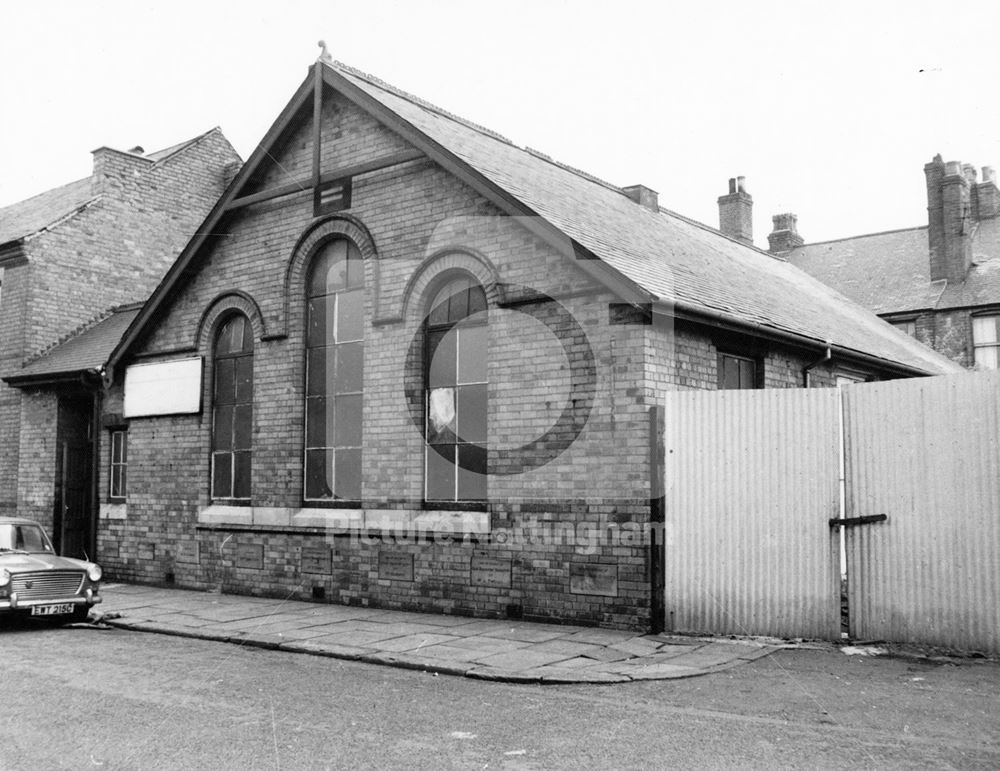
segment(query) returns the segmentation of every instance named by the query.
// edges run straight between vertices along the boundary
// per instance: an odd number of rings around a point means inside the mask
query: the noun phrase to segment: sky
[[[324,39],[333,57],[530,147],[620,186],[642,184],[659,191],[660,205],[717,227],[717,197],[726,193],[730,177],[743,176],[754,201],[754,242],[765,249],[773,213],[794,212],[807,243],[927,224],[923,166],[940,152],[944,159],[1000,168],[1000,110],[996,86],[1000,4],[990,0],[838,3],[717,0],[711,3],[629,0],[546,0],[476,3],[451,0],[341,0],[117,2],[39,1],[0,4],[0,27],[7,33],[0,49],[0,207],[90,174],[96,147],[160,149],[219,126],[246,159],[305,77]]]

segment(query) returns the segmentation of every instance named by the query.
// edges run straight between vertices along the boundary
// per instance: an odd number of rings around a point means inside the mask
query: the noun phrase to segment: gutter
[[[800,334],[737,320],[721,312],[693,306],[681,301],[667,302],[658,299],[654,305],[654,312],[660,315],[703,324],[708,324],[745,333],[749,332],[756,336],[797,347],[821,352],[825,356],[827,351],[836,356],[876,366],[880,369],[905,376],[931,376],[930,371],[892,361]]]
[[[81,385],[87,389],[100,388],[102,384],[102,377],[101,370],[94,368],[57,373],[41,373],[34,375],[10,375],[1,379],[13,388],[22,388],[67,385]]]

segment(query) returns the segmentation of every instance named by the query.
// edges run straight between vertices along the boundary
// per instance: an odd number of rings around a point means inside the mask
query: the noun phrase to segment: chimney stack
[[[772,216],[773,230],[768,236],[769,250],[773,255],[789,251],[805,244],[804,240],[797,230],[797,216],[793,213],[783,213]]]
[[[92,193],[96,195],[106,192],[112,187],[120,188],[130,183],[153,163],[150,159],[144,157],[135,151],[143,149],[138,146],[132,150],[126,152],[103,146],[93,151],[93,171],[91,181]]]
[[[643,185],[634,185],[622,188],[622,190],[630,199],[655,213],[659,213],[658,196],[658,192]]]
[[[996,185],[996,171],[991,166],[983,166],[982,171],[982,181],[973,188],[974,212],[977,220],[994,218],[1000,214],[1000,191]]]
[[[962,283],[972,262],[972,246],[971,237],[975,216],[972,191],[979,192],[974,167],[956,162],[944,162],[938,154],[931,162],[925,165],[928,201],[928,234],[931,280],[946,280],[950,283]],[[989,194],[989,183],[985,183],[984,193]]]
[[[753,202],[752,197],[746,192],[744,176],[729,179],[729,194],[718,197],[719,215],[720,221],[719,230],[725,235],[736,240],[752,245],[753,241],[752,224],[752,210]]]

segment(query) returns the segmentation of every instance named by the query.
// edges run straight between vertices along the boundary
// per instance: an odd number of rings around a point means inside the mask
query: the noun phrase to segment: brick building
[[[101,392],[101,366],[138,308],[128,305],[146,299],[236,172],[241,160],[219,129],[213,129],[186,142],[147,155],[139,146],[126,152],[104,147],[93,151],[93,175],[0,209],[0,378],[0,514],[18,513],[34,517],[50,526],[57,545],[66,554],[94,553],[96,498],[94,484],[95,394]]]
[[[785,214],[774,216],[774,231],[769,236],[770,250],[877,314],[890,323],[967,368],[996,369],[1000,364],[1000,193],[993,168],[983,167],[981,182],[974,166],[944,161],[938,155],[924,167],[928,202],[928,226],[870,234],[807,245],[798,233],[795,215]]]
[[[106,571],[119,579],[448,613],[564,620],[623,627],[657,626],[659,493],[662,395],[669,390],[832,385],[838,376],[889,378],[938,374],[958,368],[785,262],[659,207],[655,191],[640,185],[620,188],[558,163],[343,65],[319,61],[194,237],[133,319],[106,361],[100,489],[116,491],[102,500],[98,552]]]

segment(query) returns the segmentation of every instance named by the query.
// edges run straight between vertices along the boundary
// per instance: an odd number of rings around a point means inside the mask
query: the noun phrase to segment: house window
[[[1000,369],[1000,315],[972,317],[972,324],[974,355],[974,362],[979,369]]]
[[[487,461],[487,356],[486,296],[481,286],[473,279],[464,277],[449,282],[435,296],[426,319],[425,335],[426,345],[425,402],[426,429],[425,466],[425,497],[427,501],[482,501],[486,499]]]
[[[912,337],[916,337],[916,327],[915,320],[910,319],[908,320],[897,320],[889,321],[890,324],[898,330]]]
[[[123,429],[110,431],[109,498],[113,501],[122,501],[126,498],[127,484],[127,431]]]
[[[743,389],[752,389],[762,387],[758,361],[752,358],[719,352],[718,357],[718,390]]]
[[[251,493],[251,455],[253,420],[253,350],[252,327],[243,315],[234,315],[220,327],[215,340],[213,366],[214,376],[212,442],[212,498],[223,500],[249,500]]]
[[[304,500],[360,502],[362,493],[362,430],[364,339],[364,263],[358,247],[347,239],[339,238],[326,243],[316,257],[310,273],[307,292],[305,472]]]

